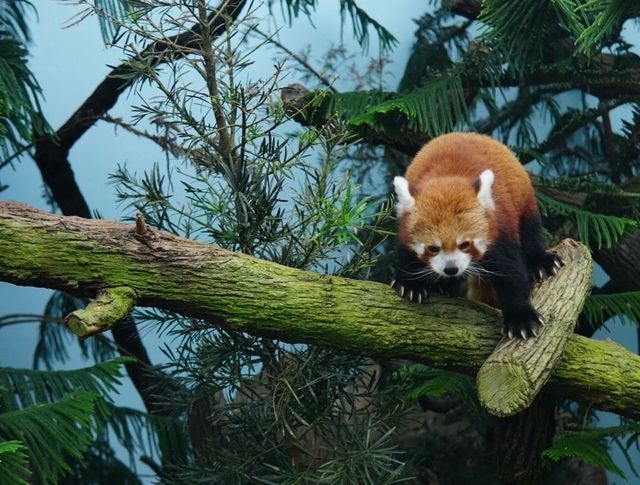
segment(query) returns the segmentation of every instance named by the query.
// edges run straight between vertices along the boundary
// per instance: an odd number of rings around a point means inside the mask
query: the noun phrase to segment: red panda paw
[[[532,268],[532,279],[540,281],[548,277],[557,274],[559,269],[565,264],[560,256],[550,251],[546,251],[534,264]]]
[[[516,311],[505,315],[503,312],[504,318],[504,328],[502,333],[507,335],[509,339],[516,338],[521,338],[525,340],[530,337],[537,337],[541,326],[543,326],[544,322],[538,312],[529,304],[520,308]]]
[[[409,301],[416,302],[420,304],[428,298],[429,293],[423,282],[413,280],[406,280],[398,278],[392,280],[390,285],[396,292],[400,296]]]

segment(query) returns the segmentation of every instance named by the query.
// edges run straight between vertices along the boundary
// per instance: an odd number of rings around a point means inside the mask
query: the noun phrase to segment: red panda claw
[[[543,269],[539,269],[538,274],[539,279],[544,279],[545,273]]]
[[[512,331],[510,329],[508,332],[508,337],[509,339],[513,339],[514,336]]]
[[[539,330],[537,329],[532,329],[531,331],[533,335],[533,336],[538,337],[539,333]]]
[[[555,259],[553,263],[555,267],[559,269],[560,268],[563,266],[564,266],[564,262],[561,260]]]
[[[501,327],[500,329],[500,333],[503,337],[504,336],[506,332],[504,327]]]
[[[405,289],[403,285],[399,285],[399,293],[401,297],[404,297]]]
[[[394,287],[396,283],[396,279],[393,279],[390,284],[391,289],[392,288]]]
[[[542,317],[540,316],[538,316],[538,322],[539,322],[541,326],[545,326],[546,324]]]
[[[522,339],[526,341],[527,339],[527,332],[523,329],[520,330],[520,334],[522,337]]]
[[[408,297],[409,301],[413,301],[413,290],[409,290],[408,295]]]
[[[418,305],[419,304],[423,303],[422,302],[422,294],[420,291],[417,296]]]

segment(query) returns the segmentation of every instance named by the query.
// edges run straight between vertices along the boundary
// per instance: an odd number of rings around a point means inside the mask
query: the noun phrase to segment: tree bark
[[[592,284],[592,263],[589,251],[585,246],[572,240],[566,240],[555,248],[566,264],[567,268],[562,268],[557,276],[546,280],[534,290],[532,303],[547,324],[540,329],[539,337],[527,341],[503,339],[492,354],[482,365],[477,376],[478,397],[481,403],[491,414],[503,417],[515,415],[529,408],[537,394],[547,382],[563,353],[567,341],[573,332],[585,301],[591,290]],[[570,276],[564,273],[570,270]]]
[[[135,292],[137,304],[173,310],[188,316],[207,319],[217,325],[292,342],[316,343],[368,355],[409,359],[473,374],[493,351],[499,339],[500,312],[481,304],[461,299],[433,297],[427,304],[420,305],[404,302],[383,284],[353,280],[301,271],[158,231],[139,236],[133,226],[117,222],[52,215],[15,202],[0,202],[0,280],[23,285],[48,287],[79,295],[91,295],[104,288],[127,286]],[[554,371],[548,388],[566,397],[634,418],[640,418],[640,357],[610,341],[598,341],[574,335],[569,338],[563,355]],[[570,263],[565,270],[568,287],[573,283]]]

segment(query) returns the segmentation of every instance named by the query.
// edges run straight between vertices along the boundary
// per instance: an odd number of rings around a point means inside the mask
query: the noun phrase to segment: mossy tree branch
[[[492,414],[503,417],[516,414],[529,407],[538,393],[550,378],[552,372],[562,355],[566,343],[573,331],[585,301],[591,289],[591,273],[592,263],[589,251],[585,246],[572,240],[566,240],[557,247],[557,251],[567,265],[557,276],[545,281],[534,289],[532,302],[546,323],[542,328],[538,338],[525,341],[504,339],[480,368],[477,377],[478,396],[483,406]]]
[[[498,312],[486,306],[465,300],[435,297],[426,305],[405,303],[381,283],[351,280],[297,270],[158,231],[151,232],[142,237],[130,225],[104,220],[90,220],[52,215],[15,202],[0,202],[0,280],[22,285],[48,287],[79,295],[93,295],[100,289],[125,286],[135,291],[137,304],[177,311],[187,316],[204,318],[217,325],[292,342],[316,343],[364,354],[410,359],[474,374],[494,349],[499,339],[500,318]],[[640,418],[640,357],[609,341],[597,341],[574,335],[569,338],[563,355],[553,373],[549,389],[570,398],[627,416]],[[570,263],[564,271],[569,274],[573,267]]]

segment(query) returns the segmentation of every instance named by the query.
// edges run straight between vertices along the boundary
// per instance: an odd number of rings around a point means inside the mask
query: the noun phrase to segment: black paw
[[[400,296],[409,301],[413,301],[419,303],[421,303],[429,297],[429,291],[424,281],[419,280],[403,279],[397,276],[391,281],[390,285],[396,292]]]
[[[565,264],[560,256],[552,252],[547,251],[534,263],[531,269],[532,279],[537,280],[541,280],[549,276],[557,274],[558,270]]]
[[[544,322],[536,310],[529,304],[509,313],[503,312],[504,318],[504,323],[503,334],[505,334],[511,339],[515,337],[525,339],[533,336],[537,337],[541,326],[544,325]]]

